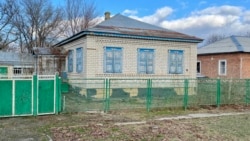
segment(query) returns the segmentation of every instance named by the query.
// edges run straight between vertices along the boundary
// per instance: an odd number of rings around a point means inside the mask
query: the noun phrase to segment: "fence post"
[[[184,104],[183,102],[184,108],[186,111],[188,104],[188,91],[189,83],[188,79],[185,79],[184,82],[184,102],[183,100]]]
[[[147,79],[147,92],[146,103],[147,111],[149,112],[151,107],[152,97],[152,79]]]
[[[62,79],[60,76],[59,81],[59,85],[58,83],[59,87],[59,95],[58,99],[59,103],[59,112],[62,112]]]
[[[246,89],[245,100],[247,107],[250,100],[250,79],[246,79]]]
[[[33,110],[33,115],[36,116],[37,116],[37,103],[38,89],[38,80],[37,75],[33,75],[33,85],[32,83],[33,91],[33,108],[32,106]]]
[[[219,79],[217,79],[217,97],[216,95],[217,99],[216,97],[216,103],[217,107],[220,107],[221,101],[221,80]]]
[[[105,105],[104,112],[108,112],[110,108],[110,80],[109,79],[105,79]]]
[[[61,110],[61,80],[57,74],[56,75],[56,81],[55,79],[56,83],[55,81],[56,85],[56,91],[55,95],[56,93],[55,106],[56,106],[55,109],[55,114],[59,114],[57,113],[61,111],[60,108]]]

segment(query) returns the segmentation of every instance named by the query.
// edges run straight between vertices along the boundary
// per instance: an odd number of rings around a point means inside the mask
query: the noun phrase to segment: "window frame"
[[[196,65],[197,69],[196,67],[197,72],[196,70],[197,74],[201,74],[201,61],[197,61],[197,67]],[[199,73],[198,70],[198,62],[199,64]]]
[[[122,73],[123,71],[123,47],[106,46],[104,47],[103,66],[103,72],[106,73],[116,74],[117,73]],[[111,64],[111,68],[109,67]],[[118,54],[118,55],[116,54],[117,52]],[[112,56],[109,56],[110,55]]]
[[[22,75],[23,74],[23,70],[22,67],[13,67],[13,74],[16,75]]]
[[[184,62],[185,54],[184,56],[185,51],[183,50],[169,49],[168,52],[168,74],[184,74]],[[176,62],[171,61],[174,60],[170,58],[172,57],[173,59],[172,54],[173,53],[181,54],[182,56],[180,63],[181,61],[181,70],[182,71],[178,72],[178,68],[180,64],[178,60],[176,60]],[[175,66],[175,70],[173,73],[171,70],[172,65],[174,68]]]
[[[223,59],[221,60],[219,60],[218,63],[218,73],[219,75],[223,75],[223,76],[227,75],[227,60]],[[223,65],[220,63],[224,62],[225,63],[224,72],[223,74],[222,72],[221,68],[222,70],[221,66],[222,67],[221,65]]]
[[[67,63],[68,67],[68,72],[71,73],[74,71],[74,56],[73,58],[74,54],[74,50],[70,49],[68,53],[68,65]]]
[[[140,74],[155,74],[155,49],[151,48],[138,48],[137,51],[137,73]],[[146,53],[146,58],[145,58],[146,60],[145,65],[146,65],[144,70],[140,69],[144,66],[140,64],[144,64],[143,63],[142,59],[144,58],[141,58],[142,53]],[[151,64],[152,68],[151,71],[148,71],[150,66],[147,65],[148,63],[149,58],[150,60],[150,56],[147,55],[151,55],[152,53],[152,59],[151,57],[152,65]]]
[[[76,72],[78,73],[82,73],[83,71],[83,66],[84,68],[83,63],[83,56],[84,58],[83,51],[83,47],[78,47],[80,48],[76,48],[76,56],[75,54],[76,60]],[[81,66],[79,69],[79,64]],[[78,52],[79,51],[81,52]]]

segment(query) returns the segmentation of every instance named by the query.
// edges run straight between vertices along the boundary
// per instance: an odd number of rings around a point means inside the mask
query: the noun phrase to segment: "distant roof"
[[[250,37],[236,36],[231,36],[227,38],[226,38],[210,44],[203,47],[198,48],[197,53],[199,54],[197,55],[208,54],[214,54],[227,53],[244,52],[250,52]]]
[[[33,51],[32,49],[34,55],[51,55],[52,53],[50,48],[46,47],[33,47]]]
[[[68,53],[63,50],[60,50],[59,48],[43,47],[33,47],[32,53],[33,55],[44,56],[52,56],[56,57],[60,56],[64,56]]]
[[[203,39],[197,38],[197,37],[184,34],[170,30],[156,26],[146,23],[127,17],[120,14],[117,14],[111,18],[100,23],[92,28],[89,28],[70,37],[56,44],[55,46],[60,46],[67,43],[77,39],[86,35],[107,36],[126,38],[144,39],[153,40],[163,40],[174,41],[187,42],[191,42],[198,43],[203,41]]]
[[[12,65],[16,66],[29,65],[33,65],[34,63],[34,58],[31,54],[23,53],[6,52],[4,52],[0,51],[0,65]]]

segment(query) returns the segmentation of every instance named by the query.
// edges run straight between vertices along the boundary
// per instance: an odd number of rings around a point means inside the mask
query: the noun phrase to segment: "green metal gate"
[[[5,115],[7,116],[12,115],[12,80],[5,80],[1,81],[0,79],[0,116],[4,116]]]
[[[57,114],[61,109],[61,98],[60,85],[61,81],[57,75],[47,76],[38,76],[34,75],[34,76],[27,78],[4,79],[0,79],[0,117],[21,116],[38,115],[53,114]]]

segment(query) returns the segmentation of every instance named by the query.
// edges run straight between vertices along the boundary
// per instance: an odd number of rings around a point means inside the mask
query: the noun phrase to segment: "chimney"
[[[110,19],[110,12],[106,12],[104,13],[105,17],[105,21],[106,20]]]

